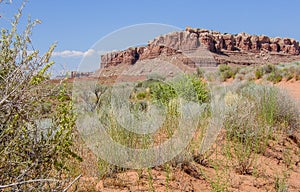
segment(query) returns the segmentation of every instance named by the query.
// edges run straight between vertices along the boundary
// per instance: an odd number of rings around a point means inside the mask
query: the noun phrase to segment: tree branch
[[[79,175],[63,190],[63,192],[66,192],[78,179],[83,175],[81,174]]]
[[[51,179],[34,179],[36,180],[31,180],[23,181],[19,182],[6,185],[0,185],[0,189],[2,189],[12,187],[17,185],[21,185],[30,183],[39,182],[59,182],[59,180]]]

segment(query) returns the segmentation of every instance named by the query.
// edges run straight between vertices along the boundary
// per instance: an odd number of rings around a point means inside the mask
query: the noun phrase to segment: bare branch
[[[59,182],[59,180],[51,179],[34,179],[36,180],[31,180],[23,181],[19,182],[6,185],[0,185],[0,189],[2,189],[12,187],[19,185],[28,184],[28,183],[41,182]]]
[[[81,173],[80,175],[75,178],[63,191],[64,192],[65,192],[78,180],[79,180],[82,175]]]

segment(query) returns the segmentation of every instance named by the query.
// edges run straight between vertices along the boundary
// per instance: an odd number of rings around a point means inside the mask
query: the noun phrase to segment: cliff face
[[[232,57],[232,63],[238,64],[239,60],[241,60],[241,64],[247,64],[260,63],[259,57],[263,61],[270,59],[270,56],[266,59],[265,55],[276,55],[273,57],[278,57],[278,55],[291,57],[299,55],[300,51],[299,42],[294,39],[288,38],[272,38],[262,35],[258,36],[244,33],[240,33],[235,35],[229,34],[223,34],[219,32],[202,29],[196,29],[187,27],[185,31],[173,32],[156,38],[145,46],[134,48],[130,48],[126,50],[117,52],[112,52],[101,56],[101,67],[104,68],[121,64],[131,65],[137,62],[138,60],[151,59],[155,58],[161,55],[169,56],[178,55],[183,53],[188,55],[188,57],[192,59],[183,58],[182,62],[187,65],[192,65],[200,61],[202,59],[197,59],[197,55],[203,53],[203,50],[212,53],[214,58],[217,63],[230,63],[231,59],[227,57]],[[236,55],[244,55],[246,54],[250,55],[252,59],[246,58],[243,62],[243,58],[235,58]],[[281,62],[281,60],[271,59],[272,62]],[[203,62],[209,62],[206,58]],[[246,63],[248,59],[250,63]]]
[[[185,30],[191,33],[197,34],[200,43],[206,46],[210,51],[219,53],[223,50],[232,51],[247,51],[256,53],[262,51],[280,52],[289,54],[294,55],[298,55],[300,51],[299,42],[294,39],[288,38],[283,38],[275,37],[277,38],[272,38],[262,35],[260,36],[247,34],[245,33],[240,33],[235,35],[229,34],[222,34],[218,32],[206,30],[188,28]]]

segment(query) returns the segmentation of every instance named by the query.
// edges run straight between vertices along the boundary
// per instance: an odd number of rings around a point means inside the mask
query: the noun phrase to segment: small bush
[[[272,72],[268,75],[267,80],[270,81],[274,83],[278,83],[282,80],[282,76],[280,72],[278,71],[274,71]]]
[[[288,189],[289,187],[286,176],[282,178],[281,178],[277,176],[275,179],[275,188],[276,192],[287,192],[290,190]]]
[[[219,70],[221,78],[222,81],[226,81],[224,80],[231,78],[235,78],[235,76],[237,73],[239,69],[240,68],[235,67],[231,67],[228,65],[223,64],[219,65]]]
[[[225,64],[220,64],[218,67],[220,72],[222,72],[227,71],[231,69],[229,65]]]
[[[194,75],[183,75],[175,80],[172,84],[178,95],[180,97],[188,101],[191,101],[199,103],[204,103],[209,101],[208,89],[207,88],[206,83],[205,83],[200,79]]]
[[[238,73],[235,77],[236,80],[241,81],[245,79],[245,76],[244,75],[239,73],[239,75]]]
[[[216,72],[208,72],[207,74],[206,72],[206,77],[207,81],[214,82],[212,81],[217,81],[218,79],[219,74]]]
[[[258,111],[258,118],[262,120],[266,124],[270,126],[279,125],[284,125],[283,129],[290,130],[295,130],[300,128],[300,114],[294,101],[284,92],[280,90],[274,86],[270,86],[250,84],[241,90],[246,97],[251,99],[255,104],[256,108],[255,111]]]
[[[249,174],[251,171],[251,167],[253,166],[255,154],[258,150],[260,139],[259,139],[261,134],[258,123],[254,123],[256,118],[256,114],[254,110],[255,107],[253,103],[241,95],[232,92],[228,92],[226,96],[225,95],[225,100],[227,111],[225,115],[225,120],[224,120],[228,143],[232,152],[233,158],[237,159],[236,170],[241,174]]]
[[[284,76],[285,76],[287,81],[291,80],[294,76],[292,73],[287,72]]]
[[[262,68],[260,67],[256,69],[255,72],[255,78],[257,79],[261,79],[264,74],[263,72],[264,72]]]
[[[145,99],[147,94],[145,93],[147,92],[140,92],[136,95],[137,99],[141,100],[144,99]]]
[[[200,78],[204,78],[205,71],[201,68],[199,66],[197,69],[197,77]]]
[[[267,74],[270,73],[274,72],[276,69],[276,67],[275,66],[271,64],[266,64],[268,65],[264,65],[263,68],[263,73]]]
[[[150,80],[155,80],[164,81],[165,80],[165,76],[161,74],[157,73],[152,73],[148,75],[147,74],[147,79]]]
[[[175,98],[180,97],[188,101],[195,101],[193,102],[203,103],[209,101],[208,90],[205,83],[200,79],[194,75],[184,75],[177,78],[173,81],[167,83],[158,81],[150,84],[148,83],[150,90],[151,97],[153,101],[158,102],[162,104],[167,105],[170,101],[171,100]]]
[[[81,159],[74,152],[73,144],[75,135],[74,131],[76,116],[73,111],[73,105],[65,85],[54,85],[49,79],[48,69],[55,63],[50,61],[51,55],[56,45],[52,45],[44,55],[40,55],[38,50],[29,51],[33,46],[31,42],[32,28],[40,22],[39,20],[29,21],[24,32],[20,34],[18,29],[24,3],[11,23],[11,29],[2,29],[0,41],[0,153],[0,183],[1,187],[0,191],[63,191],[66,184],[71,178],[72,167],[74,168],[75,159]]]
[[[295,69],[295,73],[294,74],[296,81],[300,80],[300,67],[299,67]]]
[[[177,94],[174,88],[170,85],[166,83],[162,82],[158,82],[156,83],[152,83],[154,84],[150,85],[150,92],[152,100],[153,100],[156,102],[158,102],[164,105],[167,105],[173,98],[177,97]]]
[[[251,173],[251,168],[255,162],[256,153],[264,153],[270,139],[273,138],[274,131],[279,131],[288,134],[300,128],[300,114],[293,101],[286,95],[275,87],[259,85],[252,83],[250,84],[246,84],[239,87],[233,92],[229,91],[225,97],[226,110],[224,118],[224,125],[227,135],[227,139],[229,142],[229,148],[233,156],[237,161],[236,167],[238,172],[242,174],[247,174]]]

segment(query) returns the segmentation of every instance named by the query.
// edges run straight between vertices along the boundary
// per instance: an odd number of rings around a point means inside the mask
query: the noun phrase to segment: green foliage
[[[255,78],[257,79],[261,79],[264,74],[264,72],[262,68],[260,67],[258,67],[255,71]]]
[[[140,92],[136,95],[137,99],[141,100],[146,98],[147,93],[145,92]]]
[[[228,143],[231,155],[231,156],[237,160],[237,164],[235,166],[240,174],[247,174],[251,173],[251,168],[255,165],[256,153],[264,153],[267,147],[269,140],[274,137],[274,134],[279,131],[287,134],[300,129],[300,114],[292,100],[286,95],[275,87],[271,86],[257,85],[253,83],[249,84],[246,84],[239,87],[233,92],[228,92],[225,97],[226,111],[224,118],[224,126],[226,130]]]
[[[206,85],[202,80],[197,77],[193,75],[185,75],[176,79],[172,84],[178,95],[180,97],[188,101],[191,101],[199,103],[204,103],[209,101],[209,92]]]
[[[254,71],[256,79],[260,79],[261,78],[265,75],[267,80],[272,82],[275,83],[281,82],[283,78],[288,81],[294,78],[297,80],[298,80],[300,73],[300,68],[298,65],[291,63],[287,64],[285,64],[275,65],[269,64],[258,67]]]
[[[159,81],[149,86],[151,94],[151,98],[155,101],[157,101],[165,105],[167,105],[170,101],[171,100],[177,97],[179,97],[185,99],[185,100],[200,103],[208,102],[209,100],[209,92],[207,88],[205,83],[200,79],[197,77],[193,75],[184,75],[177,78],[173,81],[169,82],[169,84],[163,82],[159,82]]]
[[[219,70],[221,78],[222,81],[226,81],[224,80],[231,78],[235,78],[235,76],[237,73],[239,69],[236,67],[230,67],[230,66],[226,64],[223,64],[219,65]]]
[[[255,154],[258,150],[259,143],[262,139],[263,133],[260,131],[264,130],[260,127],[259,127],[258,123],[254,123],[256,118],[256,114],[254,110],[255,107],[254,104],[249,101],[241,95],[234,93],[228,92],[225,98],[227,112],[226,110],[224,121],[224,125],[226,130],[228,143],[231,154],[232,158],[237,159],[236,171],[242,174],[250,174],[250,169],[253,165],[255,157]]]
[[[263,73],[267,74],[270,73],[274,72],[276,69],[276,67],[275,66],[271,64],[266,64],[268,65],[264,65],[262,69],[263,69]]]
[[[11,25],[11,29],[2,29],[0,41],[0,157],[0,186],[12,184],[10,190],[15,191],[37,191],[62,190],[65,185],[63,178],[67,179],[69,176],[69,166],[74,158],[81,159],[72,150],[75,121],[75,116],[72,110],[72,103],[64,87],[57,86],[55,90],[49,86],[49,75],[46,71],[54,64],[49,60],[56,45],[52,45],[44,55],[39,55],[37,50],[30,51],[31,43],[31,32],[33,27],[40,22],[38,20],[31,22],[30,18],[25,31],[21,34],[16,33],[22,12],[22,6]],[[32,182],[26,183],[27,180],[45,179],[45,182]],[[11,183],[19,183],[25,182],[22,184],[13,184]],[[46,181],[51,178],[53,181]]]
[[[288,186],[287,178],[286,178],[287,176],[286,175],[282,178],[281,178],[277,176],[275,179],[275,188],[276,192],[287,192],[289,191]]]
[[[164,105],[167,105],[173,98],[177,97],[177,94],[174,88],[170,85],[166,83],[160,82],[159,82],[152,84],[150,87],[151,98],[156,102],[158,102]]]
[[[242,91],[243,95],[250,99],[250,101],[255,103],[255,111],[257,111],[258,119],[262,120],[264,124],[271,126],[280,125],[284,125],[284,129],[285,128],[292,130],[299,129],[300,123],[299,112],[293,100],[285,93],[274,86],[257,85],[253,84],[249,84],[249,85],[243,88]]]
[[[267,80],[273,82],[274,83],[278,83],[282,80],[282,76],[280,72],[281,71],[276,70],[272,72],[271,72],[267,78]]]
[[[230,69],[230,66],[229,66],[225,64],[220,64],[218,67],[220,72],[222,72],[226,71]]]
[[[295,78],[295,80],[299,80],[300,78],[300,66],[298,65],[293,65],[295,66],[291,66],[288,71],[289,75]]]
[[[205,71],[200,67],[197,68],[197,73],[196,73],[198,78],[204,78]]]
[[[147,116],[147,108],[150,103],[156,105],[165,117],[157,132],[146,134],[137,134],[124,128],[124,123],[120,124],[111,105],[111,96],[112,92],[108,91],[104,92],[99,99],[99,107],[96,108],[97,114],[101,123],[105,128],[112,139],[122,145],[132,148],[136,148],[140,149],[149,148],[157,145],[172,137],[175,131],[178,130],[179,121],[182,116],[180,113],[179,109],[182,103],[180,98],[186,99],[188,101],[199,102],[197,103],[209,102],[209,91],[206,84],[196,76],[192,75],[184,75],[170,81],[164,82],[150,79],[143,82],[138,82],[128,97],[129,107],[130,112],[135,118],[146,117],[153,118],[152,121],[157,121],[157,116],[151,115]],[[102,176],[108,176],[111,172],[118,171],[114,166],[106,163],[99,159],[98,164],[98,168]],[[80,89],[81,93],[76,93],[76,96],[85,98],[84,92],[88,92],[84,89]],[[116,84],[114,88],[122,88],[123,84],[120,85]],[[89,102],[93,102],[92,100],[78,99],[79,100],[83,100]],[[116,100],[122,96],[116,95]]]

